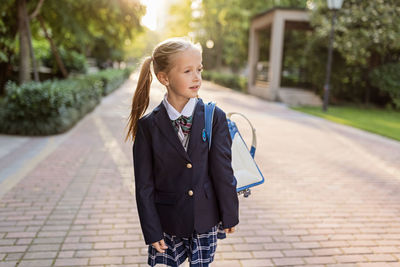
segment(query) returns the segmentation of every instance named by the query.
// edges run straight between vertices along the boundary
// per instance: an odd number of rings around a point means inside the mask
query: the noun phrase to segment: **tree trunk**
[[[27,16],[25,21],[28,34],[28,39],[29,49],[31,57],[32,64],[34,76],[34,80],[37,82],[39,82],[39,77],[37,67],[36,60],[32,44],[32,39],[30,27],[30,18]]]
[[[26,20],[28,19],[27,17],[26,4],[26,0],[17,0],[18,20],[19,44],[20,53],[19,58],[19,83],[21,84],[31,80],[30,73],[30,62],[29,43],[29,39],[27,25]]]
[[[44,32],[46,37],[50,43],[53,54],[56,60],[56,62],[59,68],[62,73],[63,77],[66,78],[68,77],[68,73],[63,63],[55,45],[53,41],[49,35],[46,28],[42,17],[40,15],[37,17]]]
[[[34,11],[29,17],[27,15],[26,20],[27,28],[28,32],[29,42],[29,46],[31,55],[31,59],[33,64],[33,68],[34,76],[36,82],[39,82],[39,78],[38,71],[37,67],[36,60],[32,44],[32,37],[30,27],[30,20],[34,19],[40,12],[41,8],[43,4],[44,0],[40,0]]]

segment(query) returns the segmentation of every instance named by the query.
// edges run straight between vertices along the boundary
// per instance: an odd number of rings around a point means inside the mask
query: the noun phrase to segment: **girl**
[[[213,261],[218,239],[226,238],[226,233],[233,233],[238,222],[238,197],[236,191],[236,183],[231,165],[231,147],[232,143],[224,111],[216,107],[213,121],[212,144],[209,150],[207,141],[202,139],[202,133],[205,126],[204,117],[204,103],[197,93],[201,86],[202,56],[201,45],[193,43],[185,38],[170,38],[155,47],[151,57],[147,58],[142,65],[136,90],[133,98],[126,139],[130,137],[134,140],[133,149],[136,200],[139,218],[145,242],[148,246],[148,264],[152,266],[161,263],[171,266],[179,266],[188,257],[191,266],[208,266]],[[165,86],[167,91],[161,103],[148,114],[142,117],[149,104],[149,92],[152,79],[151,62],[157,79]]]

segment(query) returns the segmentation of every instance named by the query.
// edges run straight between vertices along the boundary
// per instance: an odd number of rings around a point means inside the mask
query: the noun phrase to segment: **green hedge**
[[[372,85],[389,94],[393,104],[396,109],[400,109],[400,63],[390,63],[378,67],[371,71],[369,75],[370,75],[371,83]]]
[[[102,96],[107,94],[119,87],[124,79],[129,76],[133,68],[128,68],[124,70],[106,70],[90,75],[83,75],[63,80],[49,80],[42,82],[33,82],[25,83],[20,86],[13,82],[8,82],[6,86],[6,94],[4,98],[0,99],[0,132],[8,134],[31,135],[47,135],[61,133],[67,131],[86,114],[94,109],[101,100]]]
[[[92,74],[88,75],[96,80],[101,80],[103,83],[103,96],[107,95],[120,86],[129,76],[133,69],[130,66],[122,71],[117,69],[109,69]]]
[[[214,82],[223,86],[228,87],[232,89],[244,92],[247,92],[247,79],[248,78],[233,74],[223,73],[215,71],[203,71],[202,74],[202,78]]]

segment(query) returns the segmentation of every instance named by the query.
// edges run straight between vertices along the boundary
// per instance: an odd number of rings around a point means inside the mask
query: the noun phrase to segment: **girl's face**
[[[173,56],[171,62],[173,66],[167,75],[168,79],[168,94],[175,99],[180,98],[184,98],[186,99],[196,97],[201,85],[202,80],[201,73],[203,69],[202,62],[202,56],[200,51],[192,48],[178,53]]]

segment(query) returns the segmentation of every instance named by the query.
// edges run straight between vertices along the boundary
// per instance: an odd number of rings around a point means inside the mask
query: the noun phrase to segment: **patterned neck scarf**
[[[181,127],[182,131],[184,134],[188,134],[190,131],[191,125],[192,127],[192,122],[193,116],[188,117],[181,115],[178,119],[174,120],[171,120],[174,127],[176,131],[179,131],[179,127]]]

